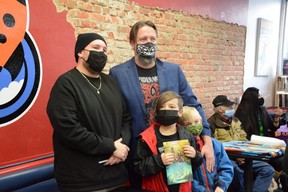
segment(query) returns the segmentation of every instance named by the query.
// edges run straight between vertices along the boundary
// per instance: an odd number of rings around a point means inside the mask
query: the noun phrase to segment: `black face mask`
[[[162,125],[167,126],[171,125],[177,122],[179,118],[178,111],[179,110],[159,110],[156,115],[155,118],[158,123]]]
[[[258,106],[262,106],[264,103],[264,98],[262,97],[260,98],[258,98]]]
[[[104,52],[100,52],[91,50],[86,50],[90,52],[89,55],[89,56],[86,62],[88,64],[89,68],[96,72],[101,72],[105,66],[107,61],[107,56]]]
[[[157,48],[156,44],[154,44],[150,42],[143,44],[138,44],[136,48],[138,55],[145,58],[150,59],[154,58],[156,54],[156,50]]]

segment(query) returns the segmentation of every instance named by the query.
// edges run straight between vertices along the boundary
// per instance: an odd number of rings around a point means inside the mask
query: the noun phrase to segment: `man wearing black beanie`
[[[107,44],[104,38],[98,34],[94,33],[84,33],[86,34],[82,34],[78,35],[77,41],[76,42],[74,54],[75,54],[75,59],[77,63],[78,61],[78,53],[84,49],[88,44],[94,40],[102,40],[105,44],[107,47]]]
[[[79,35],[76,42],[74,55],[77,63],[76,67],[61,75],[53,86],[47,106],[47,113],[54,131],[53,134],[53,144],[55,157],[54,164],[54,171],[59,191],[63,192],[104,191],[123,189],[128,179],[127,171],[124,162],[127,157],[129,149],[128,145],[131,137],[130,117],[120,91],[116,82],[112,77],[101,72],[107,63],[107,44],[105,40],[101,35],[94,33],[85,33]]]

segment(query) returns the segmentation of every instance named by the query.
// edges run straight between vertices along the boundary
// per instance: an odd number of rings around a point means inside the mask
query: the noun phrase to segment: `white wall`
[[[244,77],[243,92],[249,87],[256,87],[259,89],[265,100],[265,106],[269,107],[274,105],[274,96],[275,88],[274,90],[277,65],[278,47],[279,37],[278,39],[279,31],[280,16],[281,4],[281,0],[250,0],[248,10],[247,30],[246,39],[245,61],[244,70]],[[254,76],[255,70],[256,39],[257,23],[257,18],[263,18],[269,20],[273,22],[273,40],[271,44],[272,48],[268,55],[272,61],[271,65],[269,65],[268,76],[264,77]]]

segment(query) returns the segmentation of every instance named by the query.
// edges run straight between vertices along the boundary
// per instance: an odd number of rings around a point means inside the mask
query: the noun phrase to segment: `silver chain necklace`
[[[96,90],[97,94],[100,94],[100,90],[102,85],[101,80],[101,75],[99,75],[99,77],[100,83],[99,88],[96,88],[89,80],[83,73],[79,71],[81,75],[85,78],[90,85]]]

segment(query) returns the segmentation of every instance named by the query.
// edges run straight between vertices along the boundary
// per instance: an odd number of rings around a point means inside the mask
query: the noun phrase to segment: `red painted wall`
[[[30,16],[30,21],[28,30],[34,39],[35,43],[39,49],[40,57],[42,61],[42,82],[40,90],[34,104],[24,116],[12,123],[6,126],[0,128],[0,138],[1,142],[0,149],[0,166],[36,158],[40,156],[53,153],[52,144],[52,130],[46,114],[46,106],[52,85],[53,85],[57,77],[65,71],[75,66],[74,56],[74,43],[75,41],[74,30],[70,24],[66,21],[66,13],[58,14],[55,6],[52,1],[48,1],[30,0],[28,5]]]
[[[134,2],[145,6],[154,7],[158,7],[164,9],[169,9],[169,8],[177,10],[183,10],[188,12],[194,15],[199,15],[221,21],[225,21],[229,23],[235,23],[246,26],[247,21],[248,7],[249,0],[176,0],[178,1],[172,0],[157,0],[159,1],[151,0],[129,0],[130,2]]]

